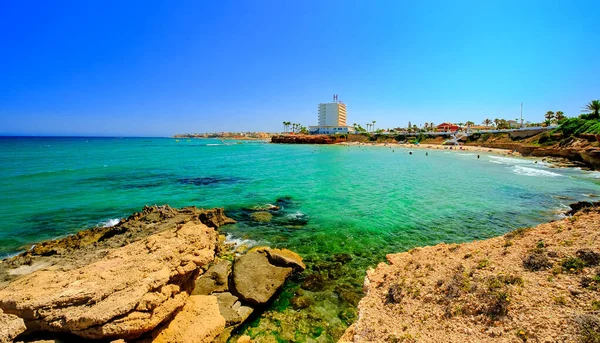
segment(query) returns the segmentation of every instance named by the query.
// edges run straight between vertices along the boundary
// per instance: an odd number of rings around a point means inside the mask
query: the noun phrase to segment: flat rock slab
[[[277,291],[282,286],[286,279],[292,272],[292,268],[284,267],[279,267],[272,265],[264,252],[254,251],[246,254],[236,260],[233,266],[233,280],[235,292],[241,299],[252,304],[258,305],[266,303]]]
[[[188,298],[184,307],[164,329],[160,331],[152,341],[152,343],[208,343],[213,341],[225,328],[225,318],[219,313],[219,307],[216,296],[197,295],[193,295]]]
[[[199,267],[206,266],[213,260],[217,239],[215,230],[199,222],[189,222],[173,229],[159,233],[111,251],[101,260],[80,268],[66,271],[56,270],[40,270],[16,280],[0,291],[0,307],[4,312],[14,314],[24,319],[28,329],[58,332],[69,332],[85,338],[99,339],[133,338],[153,329],[183,306],[188,296],[186,289],[190,281],[199,271]]]

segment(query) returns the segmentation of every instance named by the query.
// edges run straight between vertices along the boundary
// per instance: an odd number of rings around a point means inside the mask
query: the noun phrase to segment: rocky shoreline
[[[570,217],[531,228],[518,229],[501,237],[461,244],[445,244],[413,249],[407,252],[387,255],[387,261],[368,271],[364,284],[365,296],[358,305],[359,313],[358,320],[348,329],[338,342],[600,342],[600,236],[597,231],[600,224],[600,203],[578,203],[571,206]]]
[[[242,324],[251,314],[259,312],[273,297],[291,275],[306,268],[300,256],[288,250],[258,247],[241,254],[218,233],[218,227],[235,221],[225,216],[222,209],[203,210],[192,207],[174,209],[166,205],[148,207],[111,227],[86,230],[65,238],[38,244],[22,254],[0,262],[0,342],[79,342],[83,341],[124,342],[225,342],[235,328]],[[239,341],[248,341],[249,337],[242,336]]]

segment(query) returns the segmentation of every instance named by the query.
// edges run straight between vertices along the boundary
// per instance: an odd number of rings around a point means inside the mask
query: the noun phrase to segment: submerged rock
[[[325,288],[326,284],[326,279],[321,275],[317,273],[314,273],[307,276],[302,283],[301,286],[303,289],[311,291],[321,291]]]
[[[267,223],[271,221],[273,216],[271,213],[265,211],[261,211],[259,212],[255,212],[250,215],[251,219],[258,222]]]
[[[243,300],[255,305],[265,304],[283,284],[288,276],[292,273],[292,268],[281,267],[273,266],[269,261],[265,253],[258,251],[252,251],[236,260],[233,267],[233,280],[235,293]]]

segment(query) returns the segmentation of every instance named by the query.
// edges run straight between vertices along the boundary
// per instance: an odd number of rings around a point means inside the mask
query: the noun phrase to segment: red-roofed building
[[[437,131],[455,131],[461,128],[458,125],[450,123],[442,123],[437,126]]]

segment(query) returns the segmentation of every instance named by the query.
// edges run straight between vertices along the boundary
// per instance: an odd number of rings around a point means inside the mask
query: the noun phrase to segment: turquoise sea
[[[242,330],[260,340],[333,342],[355,317],[354,304],[360,296],[360,289],[366,268],[383,261],[386,253],[405,251],[413,247],[444,242],[460,242],[497,236],[516,228],[534,225],[558,218],[557,211],[564,210],[567,204],[600,194],[600,173],[575,169],[551,168],[540,161],[485,155],[478,159],[473,153],[442,150],[416,150],[410,155],[408,149],[361,146],[277,145],[261,141],[179,140],[164,138],[32,138],[0,137],[0,256],[14,254],[41,240],[64,236],[85,228],[103,225],[153,204],[168,204],[172,206],[224,207],[240,223],[222,228],[233,242],[251,244],[265,244],[295,250],[307,259],[308,270],[289,283],[261,320],[255,319]],[[250,208],[278,203],[282,208],[269,223],[252,221]],[[297,297],[305,297],[306,302],[300,304]]]

